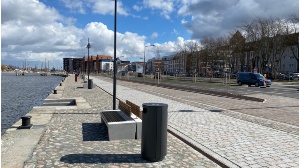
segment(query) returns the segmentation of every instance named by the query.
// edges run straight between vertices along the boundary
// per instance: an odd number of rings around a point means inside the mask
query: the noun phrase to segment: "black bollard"
[[[53,94],[57,94],[57,89],[56,91],[55,89]]]
[[[60,83],[60,86],[62,86],[62,83]]]
[[[29,129],[33,126],[32,125],[30,122],[31,116],[23,116],[21,117],[22,121],[22,125],[17,128],[19,129]]]

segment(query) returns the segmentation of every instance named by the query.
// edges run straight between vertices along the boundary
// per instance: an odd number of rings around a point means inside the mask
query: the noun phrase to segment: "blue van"
[[[255,85],[256,87],[263,86],[264,86],[265,81],[266,82],[266,86],[270,87],[269,86],[271,85],[271,81],[266,79],[265,78],[262,74],[258,73],[246,72],[240,72],[242,73],[238,73],[237,82],[238,85],[240,86],[244,84],[247,84],[248,86]]]

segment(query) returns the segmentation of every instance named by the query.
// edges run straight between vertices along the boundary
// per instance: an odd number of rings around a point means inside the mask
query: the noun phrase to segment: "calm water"
[[[38,74],[26,74],[23,76],[17,76],[13,73],[2,73],[1,76],[1,136],[7,128],[11,127],[14,123],[20,119],[20,117],[25,115],[35,106],[39,106],[43,104],[43,100],[48,96],[48,94],[54,90],[56,86],[58,86],[62,79],[62,77],[49,75],[50,76],[41,76]]]

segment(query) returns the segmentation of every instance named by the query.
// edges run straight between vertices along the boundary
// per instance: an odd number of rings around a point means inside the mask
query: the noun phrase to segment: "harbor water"
[[[54,90],[56,86],[58,86],[63,77],[50,75],[46,76],[42,76],[38,74],[32,73],[25,74],[24,76],[16,76],[15,73],[2,73],[1,76],[1,135],[16,122],[23,116],[27,114],[35,106],[41,106],[44,100],[48,95],[50,93]]]

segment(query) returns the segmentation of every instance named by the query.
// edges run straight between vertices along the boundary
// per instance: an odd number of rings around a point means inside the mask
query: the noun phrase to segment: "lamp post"
[[[113,70],[114,70],[113,77],[113,110],[116,110],[116,75],[117,71],[116,58],[116,39],[117,23],[117,0],[115,0],[115,4],[114,17],[114,55]]]
[[[144,46],[144,58],[143,71],[143,79],[145,83],[145,48],[147,47],[154,46],[156,45],[147,45],[149,46]]]
[[[89,75],[90,68],[89,65],[89,48],[91,48],[91,46],[89,42],[89,37],[88,39],[88,43],[86,48],[88,49],[88,60],[87,64],[88,74],[88,86],[90,86]]]

